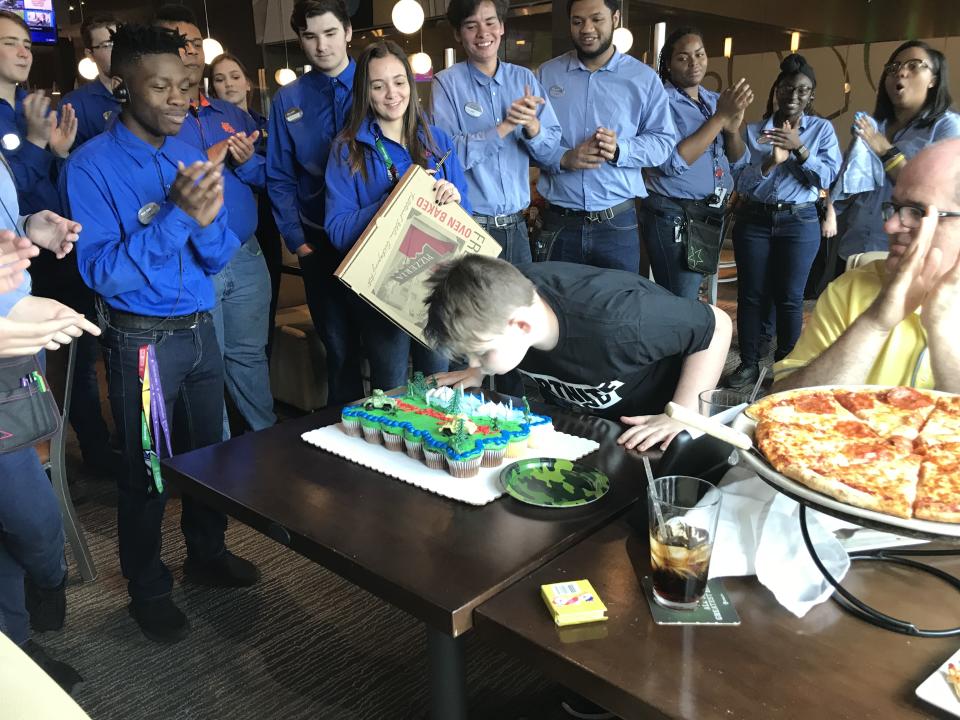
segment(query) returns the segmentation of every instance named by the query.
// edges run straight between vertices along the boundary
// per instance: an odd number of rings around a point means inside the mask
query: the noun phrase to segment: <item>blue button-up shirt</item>
[[[338,143],[333,146],[326,170],[326,203],[327,211],[326,230],[333,245],[344,255],[350,250],[382,205],[394,186],[385,162],[375,146],[374,123],[368,117],[358,131],[357,139],[366,149],[366,179],[351,170],[346,145]],[[453,183],[461,194],[461,205],[468,213],[473,211],[467,195],[467,181],[455,151],[444,161],[439,177]],[[381,141],[401,177],[412,164],[411,156],[403,146],[385,137],[381,135]],[[430,126],[435,146],[428,156],[427,168],[432,169],[441,156],[455,147],[449,136],[437,127]]]
[[[838,213],[839,256],[844,258],[856,253],[888,249],[888,240],[881,213],[881,205],[892,197],[893,185],[883,169],[883,163],[862,139],[854,138],[849,147],[841,170],[831,195]],[[960,136],[960,114],[949,111],[928,126],[919,128],[917,119],[895,134],[892,141],[908,160],[925,147],[937,141]],[[887,122],[882,120],[878,126],[880,132],[885,133]]]
[[[2,205],[2,214],[0,214],[0,229],[13,231],[19,236],[25,236],[24,222],[26,218],[19,215],[19,208],[16,189],[12,172],[7,163],[0,158],[0,205]],[[23,279],[18,287],[0,295],[0,317],[6,317],[15,304],[31,293],[31,278],[29,272],[23,272]]]
[[[452,137],[467,178],[470,199],[475,212],[490,216],[512,214],[525,210],[530,204],[529,170],[530,159],[547,164],[553,159],[560,142],[561,129],[550,102],[546,101],[539,109],[540,131],[533,139],[527,139],[520,126],[504,138],[500,137],[497,127],[505,118],[512,103],[523,96],[527,87],[535,96],[548,97],[530,69],[500,61],[493,77],[489,77],[469,62],[461,62],[436,74],[432,88],[433,122]]]
[[[768,176],[763,176],[761,169],[764,162],[772,153],[772,145],[758,143],[762,132],[774,128],[773,115],[764,121],[748,124],[745,141],[750,155],[749,161],[735,172],[737,191],[750,200],[765,203],[795,203],[816,202],[821,189],[829,189],[838,174],[842,159],[836,134],[830,121],[819,117],[804,115],[800,119],[799,136],[802,144],[807,147],[809,154],[805,162],[800,163],[792,153],[787,160],[774,168]]]
[[[677,141],[676,130],[662,82],[652,70],[634,58],[616,51],[606,65],[592,73],[581,63],[574,50],[549,61],[540,67],[538,76],[549,97],[562,128],[561,144],[550,163],[545,163],[537,189],[550,203],[578,210],[599,211],[633,198],[646,196],[642,168],[658,166],[666,160]],[[606,162],[598,169],[565,171],[560,168],[561,155],[593,135],[600,126],[616,131],[619,151],[616,163]]]
[[[288,248],[293,252],[305,242],[303,228],[304,223],[316,228],[324,226],[324,175],[333,139],[344,126],[352,103],[352,87],[356,64],[351,58],[346,69],[334,79],[316,71],[307,73],[279,90],[272,103],[268,130],[267,175],[268,190],[278,227]]]
[[[158,150],[135,136],[122,123],[114,119],[105,132],[89,141],[68,159],[61,185],[73,218],[84,227],[75,250],[82,279],[113,308],[145,316],[166,317],[210,310],[214,305],[213,276],[226,265],[241,244],[228,225],[226,211],[222,208],[213,222],[204,228],[166,197],[178,171],[178,161],[187,165],[207,159],[205,153],[171,136]],[[141,222],[140,211],[155,202],[161,208],[147,224]]]
[[[70,104],[76,113],[78,120],[78,128],[74,150],[95,136],[103,132],[110,118],[120,113],[121,105],[99,79],[97,79],[75,89],[62,99],[61,105]]]
[[[258,153],[240,166],[233,165],[228,154],[224,167],[224,200],[230,227],[243,243],[252,238],[256,231],[258,222],[257,203],[252,189],[263,189],[265,184],[265,159]],[[244,132],[249,135],[257,130],[253,118],[237,107],[224,101],[202,97],[199,107],[191,107],[177,137],[184,142],[206,152],[211,147],[237,133]]]
[[[27,123],[24,113],[23,101],[28,93],[18,86],[15,92],[15,108],[5,101],[0,101],[0,134],[2,153],[11,166],[16,184],[21,211],[30,214],[47,209],[63,215],[57,185],[62,161],[47,148],[42,149],[27,140]]]
[[[675,146],[666,162],[656,168],[646,170],[647,189],[652,192],[672,198],[701,200],[714,193],[717,187],[722,187],[729,191],[733,189],[734,183],[731,165],[726,155],[724,136],[721,132],[707,150],[691,165],[684,160]],[[698,131],[708,119],[715,114],[719,94],[702,87],[698,88],[700,106],[687,93],[668,82],[665,87],[672,115],[677,128],[678,144]],[[745,151],[733,167],[738,170],[749,161],[749,153]],[[718,178],[717,168],[721,173]]]

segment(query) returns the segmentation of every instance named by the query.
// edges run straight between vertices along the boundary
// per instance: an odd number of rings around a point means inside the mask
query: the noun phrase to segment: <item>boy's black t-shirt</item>
[[[529,350],[517,370],[536,381],[546,402],[610,418],[662,413],[667,402],[673,397],[685,357],[709,347],[715,328],[715,318],[709,305],[679,297],[637,274],[570,263],[548,262],[517,266],[534,284],[540,296],[554,310],[559,322],[559,342],[552,351]]]

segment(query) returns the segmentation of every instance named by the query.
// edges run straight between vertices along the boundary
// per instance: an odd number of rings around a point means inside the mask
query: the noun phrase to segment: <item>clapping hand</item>
[[[244,164],[254,156],[256,147],[256,143],[260,136],[260,131],[255,131],[248,136],[245,132],[237,133],[227,139],[229,155],[234,165],[237,166]]]
[[[29,239],[17,237],[15,233],[9,230],[1,230],[0,235],[0,295],[17,289],[23,281],[23,272],[30,264],[29,258],[34,257],[39,254],[39,250]]]
[[[605,161],[612,162],[616,156],[617,146],[617,133],[611,129],[599,127],[596,132],[594,137],[601,156]]]
[[[882,132],[878,128],[871,118],[864,114],[859,114],[854,118],[853,130],[854,134],[862,139],[879,158],[890,150],[892,145]]]
[[[738,82],[721,92],[717,102],[716,115],[724,121],[723,129],[727,132],[737,132],[742,124],[745,110],[754,101],[754,93],[743,77]]]
[[[50,127],[49,138],[49,149],[60,158],[66,158],[75,141],[79,125],[78,118],[72,106],[68,103],[61,108],[61,115],[58,123],[56,114],[52,112],[48,115],[47,121]]]
[[[79,238],[82,227],[79,223],[62,217],[49,210],[43,210],[29,216],[26,225],[26,233],[30,241],[36,245],[54,253],[58,259],[62,259],[73,250],[74,245]]]
[[[540,132],[540,124],[538,116],[538,107],[546,102],[542,97],[534,96],[529,85],[525,85],[525,95],[513,102],[507,112],[506,120],[514,125],[523,127],[525,136],[532,139]]]
[[[204,227],[213,222],[223,205],[223,188],[222,165],[198,161],[186,167],[182,162],[178,163],[178,173],[170,191],[170,200]]]
[[[782,128],[774,128],[764,131],[758,140],[758,144],[768,144],[772,146],[772,160],[774,165],[782,164],[788,159],[792,150],[798,149],[801,145],[798,130],[786,119]]]

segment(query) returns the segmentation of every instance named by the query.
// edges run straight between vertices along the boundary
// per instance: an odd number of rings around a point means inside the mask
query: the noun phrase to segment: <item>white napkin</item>
[[[798,617],[802,617],[814,606],[828,599],[834,591],[814,564],[802,539],[799,522],[799,505],[742,468],[734,468],[720,484],[724,493],[710,570],[710,577],[742,576],[756,574],[759,581],[773,593],[778,602]],[[850,559],[838,539],[821,525],[819,512],[807,511],[807,524],[814,547],[821,561],[830,573],[839,580],[844,577],[850,566]]]

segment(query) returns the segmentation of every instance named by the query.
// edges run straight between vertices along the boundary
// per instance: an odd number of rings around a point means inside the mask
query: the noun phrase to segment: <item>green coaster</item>
[[[567,460],[551,458],[531,458],[515,462],[502,469],[500,479],[506,492],[519,501],[541,507],[575,507],[590,503],[600,498],[609,491],[609,481],[606,475],[599,470]]]
[[[739,625],[741,620],[734,606],[725,591],[720,580],[716,579],[708,581],[707,587],[698,607],[692,610],[675,610],[664,607],[657,603],[653,596],[652,582],[649,576],[644,576],[642,583],[655,624],[664,625]]]

